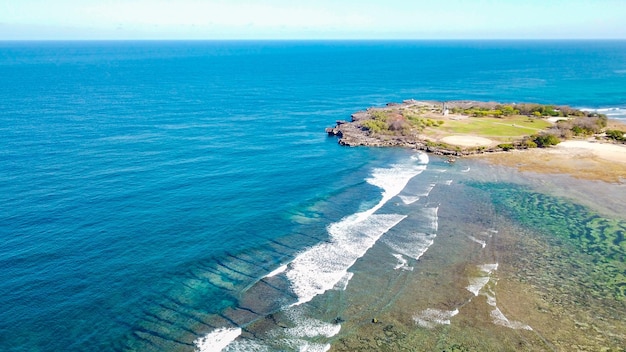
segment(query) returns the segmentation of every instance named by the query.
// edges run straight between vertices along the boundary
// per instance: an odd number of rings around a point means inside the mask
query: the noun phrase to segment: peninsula
[[[339,137],[339,144],[347,146],[389,146],[408,147],[440,155],[459,156],[490,152],[539,148],[555,145],[564,140],[575,138],[581,139],[590,138],[615,142],[625,142],[623,126],[612,126],[605,115],[587,112],[565,106],[559,106],[536,104],[504,104],[492,102],[464,101],[442,102],[407,100],[401,103],[390,103],[383,107],[373,107],[353,114],[350,121],[337,121],[335,127],[325,129],[329,135]]]

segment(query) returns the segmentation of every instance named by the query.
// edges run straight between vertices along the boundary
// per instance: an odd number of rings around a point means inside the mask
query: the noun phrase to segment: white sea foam
[[[487,264],[479,265],[478,268],[483,272],[488,275],[489,275],[498,268],[498,263],[493,263],[495,264]]]
[[[242,332],[241,328],[220,328],[210,333],[203,337],[196,339],[194,343],[198,352],[217,352],[221,351],[225,348],[238,337],[240,336]]]
[[[450,319],[455,316],[459,313],[458,309],[450,311],[446,311],[434,309],[429,308],[416,314],[413,318],[416,323],[421,326],[427,328],[432,328],[438,325],[451,325]]]
[[[264,339],[257,339],[251,340],[239,339],[228,345],[224,352],[266,352],[278,350],[277,346],[281,346],[279,350],[300,351],[327,351],[331,348],[329,343],[319,342],[331,338],[340,333],[341,325],[324,322],[320,320],[312,318],[306,316],[306,309],[302,309],[300,305],[295,307],[287,307],[281,312],[285,314],[282,318],[290,321],[290,325],[294,325],[294,327],[286,328],[282,327],[274,330],[268,331]]]
[[[409,180],[422,172],[426,169],[426,165],[418,164],[419,165],[412,164],[410,165],[395,165],[391,168],[377,168],[373,170],[372,177],[366,179],[367,182],[382,189],[382,200],[374,207],[370,210],[372,214],[392,198],[400,193],[406,186]]]
[[[466,288],[467,290],[471,292],[477,297],[480,293],[486,297],[486,303],[493,308],[490,314],[494,324],[504,326],[513,329],[518,329],[533,330],[530,326],[517,321],[510,321],[500,310],[497,306],[497,303],[494,288],[495,286],[491,285],[486,288],[485,287],[491,279],[491,274],[498,269],[498,263],[488,264],[479,265],[478,268],[484,276],[472,278],[469,279],[470,283]]]
[[[350,272],[346,272],[346,273],[341,279],[333,288],[333,289],[343,291],[345,291],[348,285],[354,274],[355,273]]]
[[[428,164],[429,162],[429,157],[427,153],[423,153],[421,152],[411,156],[411,160],[415,160],[422,164]]]
[[[237,340],[227,346],[222,352],[271,352],[274,350],[269,347],[262,344],[256,341],[246,340],[241,341]]]
[[[479,244],[484,248],[486,247],[486,241],[482,240],[480,240],[470,235],[470,236],[467,237],[474,242],[475,242]]]
[[[423,185],[424,189],[418,190],[413,189],[411,190],[403,190],[402,194],[399,195],[404,204],[412,204],[419,200],[422,197],[427,197],[436,185],[436,183],[431,183],[427,185]]]
[[[380,236],[403,220],[407,216],[394,214],[384,215],[370,215],[365,218],[360,212],[330,226],[331,241],[316,245],[298,255],[289,265],[286,274],[291,283],[292,289],[299,299],[296,304],[308,302],[315,296],[333,288],[347,273],[348,269],[373,246]]]
[[[283,265],[281,266],[269,273],[264,277],[268,278],[266,277],[272,277],[282,273],[286,271],[287,269],[287,265]]]
[[[507,327],[513,329],[518,329],[533,330],[530,326],[517,321],[510,321],[500,310],[497,306],[497,303],[494,290],[489,289],[483,294],[486,296],[488,304],[493,307],[493,309],[490,314],[492,318],[494,324]]]
[[[326,323],[315,319],[308,318],[304,319],[301,319],[296,322],[298,326],[291,328],[284,329],[289,336],[299,338],[314,338],[322,336],[327,338],[331,338],[339,333],[341,329],[341,324],[334,324]]]
[[[419,259],[429,248],[434,242],[436,234],[415,233],[399,233],[386,237],[382,241],[394,251],[399,253],[399,255],[403,255],[415,259]]]
[[[460,171],[466,173],[470,171],[471,169],[472,168],[468,167],[465,169]]]
[[[382,235],[402,221],[407,216],[396,214],[373,214],[405,188],[410,179],[424,171],[428,162],[428,156],[422,152],[411,158],[411,162],[403,164],[397,164],[389,168],[378,168],[373,170],[372,177],[366,179],[367,182],[382,189],[382,199],[370,209],[348,216],[337,222],[328,226],[330,241],[316,245],[301,253],[289,264],[285,274],[291,283],[291,288],[298,298],[296,305],[310,301],[315,296],[333,288],[346,274],[348,269],[374,245]]]
[[[394,251],[400,254],[417,260],[425,253],[434,242],[438,225],[438,208],[421,208],[421,212],[414,215],[422,217],[418,220],[419,228],[422,232],[399,231],[392,234],[387,234],[383,237],[382,241]]]
[[[320,343],[314,343],[309,340],[312,339],[319,341],[320,337],[329,339],[336,335],[341,331],[341,324],[333,324],[325,322],[305,316],[305,310],[298,307],[291,307],[284,311],[286,317],[294,323],[295,327],[284,329],[278,333],[288,335],[280,342],[289,346],[295,350],[302,351],[328,351],[330,348],[330,344]]]
[[[420,197],[419,196],[415,196],[399,195],[400,199],[404,202],[402,203],[409,205],[414,203],[420,199]]]
[[[425,211],[428,213],[432,230],[435,232],[438,230],[438,207],[434,208],[425,208]]]
[[[453,182],[453,180],[448,180],[444,181],[444,184],[450,186]]]
[[[487,300],[487,304],[488,304],[493,307],[496,307],[497,301],[496,303],[495,293],[493,290],[489,289],[487,290],[489,291],[484,294],[486,296]]]
[[[586,112],[591,112],[603,114],[607,115],[607,117],[611,118],[626,119],[626,107],[612,107],[594,108],[590,108],[584,107],[579,109]]]
[[[469,285],[465,288],[476,296],[477,296],[485,285],[489,282],[491,278],[490,276],[493,271],[497,270],[498,263],[493,264],[489,264],[479,265],[478,267],[485,276],[469,278]]]
[[[404,258],[402,254],[393,254],[394,257],[398,260],[398,264],[394,267],[394,270],[402,269],[403,270],[411,271],[415,268],[407,266],[408,262],[407,259]]]
[[[469,278],[470,284],[465,288],[476,296],[478,296],[479,293],[482,288],[489,282],[490,278],[488,277],[479,277],[475,278]]]
[[[533,330],[530,326],[517,321],[510,321],[500,310],[497,306],[490,314],[493,320],[494,324],[507,327],[512,329],[516,329]]]

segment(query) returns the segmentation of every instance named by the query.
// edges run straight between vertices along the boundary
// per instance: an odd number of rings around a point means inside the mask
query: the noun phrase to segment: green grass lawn
[[[541,119],[532,119],[525,116],[513,116],[502,118],[480,117],[472,117],[462,120],[448,120],[441,126],[437,128],[442,132],[453,134],[464,134],[480,136],[491,138],[520,138],[527,135],[531,135],[549,127],[551,123]]]

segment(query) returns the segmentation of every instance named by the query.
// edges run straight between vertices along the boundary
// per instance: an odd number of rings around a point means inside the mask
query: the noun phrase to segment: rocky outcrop
[[[343,146],[396,147],[401,147],[414,149],[428,152],[433,154],[451,156],[461,156],[489,152],[502,151],[502,149],[497,147],[483,148],[465,148],[457,147],[422,139],[418,135],[410,136],[397,133],[391,134],[372,133],[362,124],[367,121],[372,120],[377,111],[387,111],[391,108],[395,111],[401,111],[408,108],[419,109],[429,114],[443,114],[443,103],[439,102],[427,102],[412,100],[407,100],[401,103],[390,103],[383,107],[372,108],[352,114],[350,122],[341,120],[337,121],[335,126],[326,128],[326,133],[330,136],[339,138],[338,143]],[[446,103],[446,106],[469,106],[476,105],[476,102],[462,102]],[[481,103],[490,105],[492,103]]]

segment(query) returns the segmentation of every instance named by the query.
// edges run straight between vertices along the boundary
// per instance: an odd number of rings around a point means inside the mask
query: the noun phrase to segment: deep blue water
[[[0,50],[0,349],[14,351],[161,349],[160,341],[171,341],[175,348],[194,349],[185,334],[199,336],[220,325],[200,321],[238,305],[250,286],[301,251],[328,240],[327,227],[349,215],[372,208],[381,199],[380,184],[369,180],[375,170],[410,161],[410,151],[339,147],[323,130],[360,109],[406,99],[437,100],[465,99],[563,104],[601,110],[617,118],[626,118],[626,41],[571,42],[399,42],[2,42]],[[174,325],[180,332],[153,326]]]

